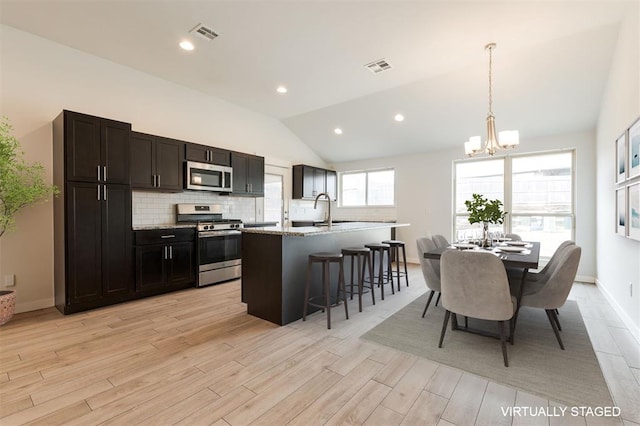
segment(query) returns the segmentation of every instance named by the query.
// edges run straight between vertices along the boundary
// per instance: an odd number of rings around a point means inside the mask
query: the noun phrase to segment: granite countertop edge
[[[197,224],[159,224],[157,225],[137,225],[132,227],[132,231],[145,230],[154,230],[171,229],[190,228],[195,229]]]
[[[284,227],[278,226],[255,228],[245,228],[239,230],[244,233],[261,234],[290,236],[299,236],[303,237],[310,236],[325,235],[337,233],[359,231],[371,229],[375,229],[411,226],[407,223],[377,222],[351,222],[349,223],[334,224],[331,228],[324,226],[294,227]]]

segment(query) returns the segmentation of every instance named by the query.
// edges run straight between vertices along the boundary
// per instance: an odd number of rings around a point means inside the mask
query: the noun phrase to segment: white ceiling
[[[638,1],[464,1],[191,1],[141,1],[0,0],[0,22],[275,117],[329,163],[359,159],[407,154],[459,146],[470,136],[484,134],[488,97],[488,55],[483,45],[494,41],[494,109],[498,130],[520,129],[522,143],[535,137],[594,129],[620,23],[625,13],[638,13]],[[197,23],[204,23],[221,35],[211,42],[191,36],[197,48],[192,52],[181,51],[177,45]],[[393,68],[376,75],[364,68],[364,64],[384,57]],[[286,96],[276,93],[275,88],[282,83],[290,89]],[[407,119],[397,124],[392,117],[400,111]],[[339,137],[332,132],[335,127],[341,127],[345,133]]]

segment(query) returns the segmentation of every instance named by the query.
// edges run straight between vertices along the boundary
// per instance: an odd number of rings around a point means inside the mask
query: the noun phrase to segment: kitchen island
[[[308,255],[317,252],[340,252],[342,248],[358,246],[373,242],[380,242],[391,237],[391,228],[409,226],[408,224],[373,222],[349,222],[327,226],[242,228],[242,301],[247,303],[247,313],[280,325],[284,325],[302,318]],[[334,290],[336,285],[337,267],[333,266],[331,273],[331,278]],[[319,283],[321,274],[320,268],[314,268],[314,282]],[[345,261],[345,277],[349,277],[349,265]]]

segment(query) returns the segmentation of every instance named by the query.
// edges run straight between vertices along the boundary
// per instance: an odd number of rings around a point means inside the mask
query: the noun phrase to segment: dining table
[[[462,244],[454,243],[448,246],[439,247],[433,250],[424,253],[424,258],[435,260],[439,260],[444,252],[448,250],[458,250],[465,246],[464,250],[478,252],[493,253],[503,262],[505,269],[509,269],[520,274],[520,285],[516,293],[517,306],[514,316],[514,330],[517,319],[527,275],[530,269],[537,269],[539,265],[540,249],[540,242],[531,241],[521,242],[527,244],[522,246],[523,251],[519,253],[510,251],[505,248],[510,247],[507,242],[502,242],[487,248],[482,248],[478,246],[468,249],[466,244]],[[510,338],[513,345],[513,334]],[[505,251],[501,250],[504,246]]]

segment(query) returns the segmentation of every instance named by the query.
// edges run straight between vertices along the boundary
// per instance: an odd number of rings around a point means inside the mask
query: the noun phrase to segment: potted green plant
[[[19,210],[33,203],[43,200],[49,195],[57,195],[60,191],[53,185],[49,185],[45,180],[43,166],[37,163],[33,164],[26,164],[18,140],[11,134],[12,128],[7,117],[3,117],[0,123],[0,237],[15,226],[15,217]],[[0,326],[12,318],[15,302],[15,292],[11,290],[2,290],[0,294]]]
[[[469,214],[468,220],[470,224],[481,223],[483,224],[483,235],[481,243],[484,248],[491,245],[488,237],[489,224],[502,224],[507,213],[502,210],[503,203],[499,199],[489,200],[481,195],[474,193],[472,196],[472,200],[465,201],[465,205]]]

